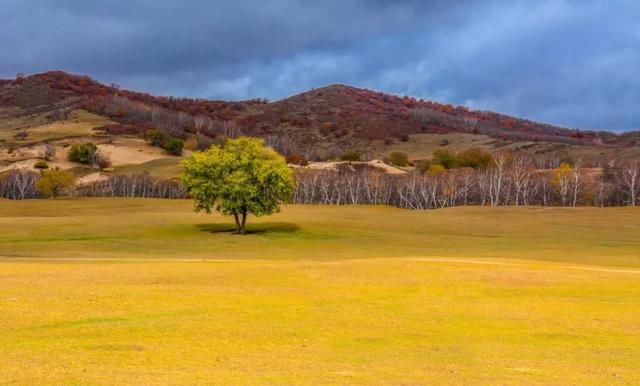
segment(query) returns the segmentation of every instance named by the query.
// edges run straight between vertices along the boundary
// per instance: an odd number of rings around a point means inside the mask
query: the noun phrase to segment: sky
[[[568,127],[622,131],[640,128],[640,2],[636,0],[182,0],[121,0],[99,1],[73,0],[0,0],[0,78],[57,69],[87,75],[106,83],[118,83],[121,87],[155,94],[214,99],[238,100],[262,97],[274,100],[326,85],[338,83],[509,114]]]

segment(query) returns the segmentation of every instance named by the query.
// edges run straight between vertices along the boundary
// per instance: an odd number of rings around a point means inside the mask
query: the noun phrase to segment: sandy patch
[[[152,147],[142,140],[132,139],[126,139],[128,140],[119,141],[112,143],[102,144],[98,145],[99,150],[106,154],[109,158],[113,166],[118,166],[134,164],[140,164],[159,159],[168,158],[170,157],[164,152],[164,150],[157,147]]]
[[[401,169],[392,166],[387,164],[380,160],[374,160],[367,162],[351,162],[351,165],[366,165],[372,167],[377,168],[384,172],[388,174],[406,174],[407,172]],[[318,170],[337,170],[338,166],[348,164],[350,163],[346,161],[341,161],[339,162],[313,162],[308,165],[308,168]]]
[[[141,164],[159,159],[171,158],[162,149],[148,145],[144,140],[131,138],[118,141],[102,143],[97,144],[99,150],[108,156],[111,161],[113,167],[127,165],[132,165]],[[5,149],[0,149],[0,172],[18,168],[22,168],[33,169],[34,164],[40,160],[43,154],[45,148],[44,144],[37,144],[18,148],[10,153]],[[47,162],[50,168],[70,169],[81,165],[67,160],[68,152],[71,144],[76,143],[90,142],[91,139],[83,139],[77,138],[72,140],[57,141],[53,143],[55,150],[55,155],[52,160]]]
[[[76,181],[76,185],[83,185],[101,181],[109,180],[109,176],[105,174],[100,172],[95,172],[97,173],[92,173],[79,178]]]

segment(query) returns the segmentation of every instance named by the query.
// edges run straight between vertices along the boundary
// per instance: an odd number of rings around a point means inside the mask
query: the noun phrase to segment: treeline
[[[536,167],[532,158],[520,155],[512,157],[499,154],[491,158],[489,165],[478,163],[475,168],[470,166],[446,168],[433,162],[427,169],[416,168],[413,172],[403,175],[388,175],[373,168],[355,169],[346,164],[338,170],[316,170],[301,168],[296,171],[297,186],[292,201],[298,204],[355,205],[387,205],[410,209],[431,209],[465,205],[500,206],[506,205],[545,206],[638,206],[640,191],[640,161],[611,161],[601,168],[585,168],[578,162],[573,165],[562,163],[556,167],[543,169]],[[145,173],[133,175],[117,175],[72,189],[64,194],[74,196],[99,197],[136,197],[178,199],[187,197],[184,187],[177,180],[164,180]],[[0,178],[0,197],[18,200],[37,198],[41,197],[36,188],[41,174],[26,169],[11,170]]]
[[[487,167],[466,167],[446,169],[440,165],[429,167],[424,174],[417,170],[406,175],[397,176],[371,171],[357,173],[346,170],[332,171],[322,171],[300,170],[297,174],[297,187],[294,197],[294,203],[341,205],[388,205],[410,209],[431,209],[465,205],[498,206],[502,205],[569,206],[637,206],[640,192],[640,162],[610,162],[602,169],[588,169],[581,166],[579,162],[574,165],[563,163],[553,169],[537,169],[531,157],[519,156],[511,158],[505,155],[496,155]]]
[[[142,174],[126,175],[120,175],[114,176],[102,181],[97,181],[83,186],[76,190],[77,195],[87,197],[116,197],[178,199],[182,199],[187,197],[185,188],[179,181],[171,180],[165,180],[151,176],[147,172]]]
[[[180,199],[186,198],[186,192],[180,181],[170,180],[165,180],[152,176],[147,173],[129,175],[116,175],[104,180],[97,181],[67,189],[62,189],[52,196],[95,197],[132,197],[147,198]],[[38,183],[41,179],[42,174],[26,169],[14,169],[0,177],[0,197],[15,200],[21,200],[43,198],[53,195],[43,193]]]

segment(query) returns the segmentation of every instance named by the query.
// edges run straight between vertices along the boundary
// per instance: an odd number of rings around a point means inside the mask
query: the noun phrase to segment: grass
[[[638,209],[608,209],[462,208],[425,212],[411,212],[391,208],[290,206],[274,217],[250,221],[251,236],[229,235],[230,219],[191,213],[190,201],[84,199],[72,200],[16,202],[0,201],[0,330],[0,383],[17,384],[494,384],[636,384],[640,382],[640,222]]]
[[[110,120],[83,110],[75,110],[69,120],[50,123],[42,122],[43,116],[24,118],[23,126],[17,126],[28,133],[28,137],[23,140],[18,140],[13,137],[18,132],[17,128],[13,129],[11,122],[0,122],[1,126],[5,129],[0,130],[0,140],[5,140],[7,143],[17,145],[27,145],[40,142],[56,140],[77,137],[91,136],[95,134],[94,128],[112,123]]]
[[[183,159],[179,157],[173,157],[169,158],[163,158],[154,160],[139,164],[134,164],[119,166],[114,168],[113,174],[124,174],[128,175],[135,174],[140,174],[146,172],[153,176],[168,180],[171,179],[177,179],[181,176],[183,169],[180,163]]]

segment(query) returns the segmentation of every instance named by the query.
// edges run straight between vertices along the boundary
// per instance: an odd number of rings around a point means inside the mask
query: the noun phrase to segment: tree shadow
[[[270,222],[266,223],[247,224],[246,230],[246,234],[250,235],[251,234],[280,233],[293,233],[299,230],[299,226],[291,223],[279,222]],[[214,234],[221,233],[227,233],[231,234],[235,232],[235,228],[233,224],[225,223],[210,223],[208,224],[197,224],[196,226],[201,232],[214,233]]]

